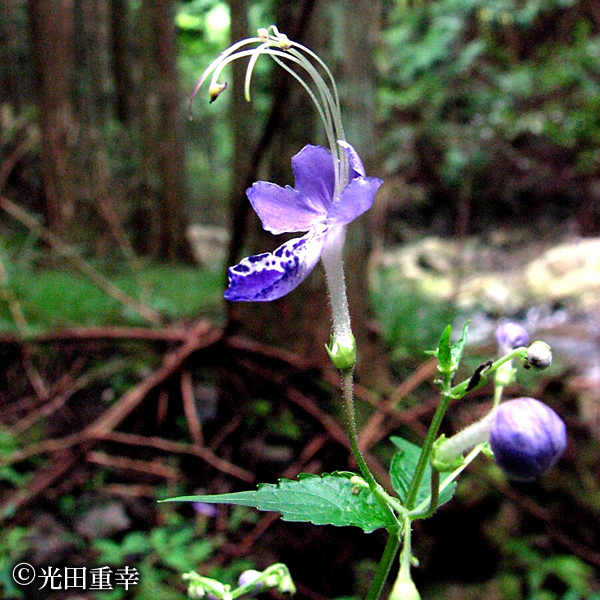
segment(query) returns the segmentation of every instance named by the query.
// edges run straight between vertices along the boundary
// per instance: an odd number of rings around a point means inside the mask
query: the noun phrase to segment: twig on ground
[[[74,249],[63,241],[55,234],[42,225],[38,220],[16,204],[4,197],[0,197],[0,208],[10,215],[50,245],[52,249],[65,258],[100,289],[113,298],[136,313],[149,322],[158,325],[163,321],[163,317],[156,311],[125,293],[113,283],[101,275],[90,264],[80,257]]]
[[[180,382],[180,388],[184,412],[191,438],[194,444],[200,446],[204,446],[202,430],[195,401],[192,376],[189,370],[182,370]]]
[[[104,452],[96,451],[89,451],[86,457],[89,462],[99,465],[115,469],[129,470],[156,476],[162,479],[173,481],[177,481],[181,479],[181,475],[178,470],[162,463],[159,458],[149,461],[134,459],[128,457],[111,455]]]
[[[162,367],[156,370],[131,390],[119,399],[119,401],[106,411],[88,427],[84,430],[84,434],[89,437],[101,437],[104,433],[114,430],[143,400],[149,392],[177,372],[187,358],[195,351],[213,345],[221,338],[221,330],[212,327],[208,322],[202,321],[190,330],[187,340],[182,346],[165,355]]]
[[[38,469],[28,485],[22,486],[15,491],[9,499],[5,501],[0,512],[0,521],[12,517],[18,509],[30,502],[43,492],[66,473],[74,467],[78,460],[78,458],[75,453],[62,451],[56,454],[55,459],[51,461],[45,466]]]
[[[207,448],[182,443],[153,436],[144,436],[119,432],[107,432],[94,437],[97,441],[101,440],[115,442],[134,446],[147,447],[174,454],[186,454],[198,457],[218,470],[234,477],[248,483],[253,483],[255,479],[254,474],[215,455],[212,451]]]

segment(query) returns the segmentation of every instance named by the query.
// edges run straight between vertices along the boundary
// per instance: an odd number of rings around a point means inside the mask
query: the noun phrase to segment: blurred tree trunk
[[[127,0],[110,0],[110,40],[113,76],[115,89],[114,97],[115,115],[122,124],[130,124],[134,110],[134,84],[129,66],[131,59],[128,49],[128,32],[131,24]]]
[[[28,6],[38,87],[37,91],[41,136],[40,159],[45,198],[45,214],[48,226],[54,231],[59,232],[70,226],[75,216],[75,199],[73,144],[76,130],[70,96],[70,84],[73,66],[73,50],[72,43],[73,21],[72,3],[68,0],[47,0],[43,2],[30,0]]]
[[[3,0],[0,4],[0,104],[8,103],[14,107],[15,111],[19,112],[25,103],[32,100],[31,93],[33,82],[27,26],[26,0]]]
[[[179,100],[178,76],[176,64],[177,50],[173,13],[175,4],[172,0],[144,0],[140,6],[141,36],[143,47],[143,58],[144,96],[142,134],[144,180],[145,190],[152,198],[151,211],[156,213],[157,218],[153,219],[156,231],[146,232],[153,237],[149,250],[162,258],[189,257],[185,234],[185,220],[186,192],[184,178],[183,110]]]
[[[248,148],[254,146],[256,141],[253,137],[249,126],[252,110],[251,106],[244,97],[243,90],[246,67],[244,61],[236,61],[231,64],[232,74],[232,88],[230,92],[230,115],[233,137],[232,170],[233,174],[231,190],[231,210],[232,220],[236,220],[236,215],[245,214],[247,199],[245,195],[246,183],[246,175],[250,162]],[[230,30],[230,40],[232,44],[248,36],[249,32],[248,17],[248,0],[229,0],[230,16],[231,21]]]

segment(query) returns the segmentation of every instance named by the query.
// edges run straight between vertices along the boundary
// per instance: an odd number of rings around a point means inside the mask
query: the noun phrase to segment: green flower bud
[[[420,595],[412,579],[398,578],[395,583],[391,594],[388,600],[421,600]]]
[[[343,371],[349,371],[356,364],[356,343],[353,335],[351,334],[342,338],[331,338],[330,345],[325,346],[331,360],[336,367]]]
[[[288,574],[282,577],[278,586],[278,591],[281,593],[288,593],[292,595],[296,593],[296,588],[290,575]]]
[[[542,341],[535,341],[527,348],[527,357],[528,365],[537,369],[544,369],[550,366],[552,362],[552,354],[550,346],[546,343]]]
[[[190,583],[188,587],[187,594],[190,599],[200,600],[205,597],[206,592],[202,586],[195,583]]]

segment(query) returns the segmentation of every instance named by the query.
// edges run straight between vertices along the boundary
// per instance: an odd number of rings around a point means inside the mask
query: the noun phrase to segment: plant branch
[[[399,548],[400,544],[400,531],[398,530],[389,531],[389,536],[381,559],[378,565],[376,573],[366,598],[366,600],[377,600],[380,596],[384,585],[387,579],[390,570]]]

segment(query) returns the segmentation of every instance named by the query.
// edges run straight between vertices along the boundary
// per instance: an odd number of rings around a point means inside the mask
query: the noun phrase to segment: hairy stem
[[[371,490],[379,486],[368,466],[361,451],[359,446],[356,426],[353,395],[353,371],[343,374],[342,391],[347,427],[351,449],[361,473]]]
[[[431,475],[431,494],[429,507],[423,511],[414,511],[410,513],[411,520],[422,519],[429,518],[437,509],[439,504],[440,484],[440,472],[434,468]]]
[[[406,508],[410,510],[414,507],[420,485],[430,459],[432,449],[444,416],[450,402],[452,398],[451,393],[451,375],[445,373],[443,380],[441,398],[440,402],[437,407],[431,424],[427,433],[417,465],[410,485],[405,504]]]
[[[400,539],[399,530],[394,531],[390,531],[388,539],[382,557],[379,562],[375,576],[365,600],[378,600],[381,594],[384,585],[386,581],[400,545]]]

